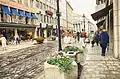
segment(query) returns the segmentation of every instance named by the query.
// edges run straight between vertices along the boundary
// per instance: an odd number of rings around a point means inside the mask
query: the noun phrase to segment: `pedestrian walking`
[[[99,39],[100,33],[99,35],[99,30],[97,30],[94,35],[94,40],[97,45],[98,47],[99,45]]]
[[[13,37],[14,44],[17,44],[15,45],[20,44],[20,37],[17,35]]]
[[[95,41],[94,38],[94,31],[91,35],[91,42],[93,48],[94,46]]]
[[[2,34],[0,39],[2,44],[3,51],[6,51],[7,50],[7,46],[6,44],[7,40],[6,39]]]
[[[109,42],[109,37],[107,31],[104,29],[102,29],[101,32],[99,39],[100,41],[100,45],[102,49],[102,52],[101,56],[105,56],[106,52],[106,49]]]
[[[94,46],[94,44],[96,43],[98,47],[99,45],[99,37],[100,35],[98,29],[96,32],[92,34],[92,40],[91,43],[93,48]]]
[[[85,42],[86,37],[86,33],[82,28],[81,37],[82,41]]]
[[[71,38],[67,32],[64,38],[64,42],[65,46],[69,46],[67,45],[71,44]]]

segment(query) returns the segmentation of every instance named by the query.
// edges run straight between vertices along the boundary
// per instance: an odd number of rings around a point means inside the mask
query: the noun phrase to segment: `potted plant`
[[[37,38],[33,38],[33,42],[34,40],[38,43],[36,44],[40,44],[43,43],[44,39],[43,37],[39,37]]]
[[[78,47],[73,45],[74,46],[66,46],[63,50],[63,52],[65,52],[67,56],[68,56],[74,59],[77,63],[83,60],[83,50]]]
[[[77,77],[77,65],[72,59],[68,57],[62,56],[63,57],[59,57],[49,58],[44,64],[44,69],[45,71],[44,70],[45,74],[45,79],[76,79]]]

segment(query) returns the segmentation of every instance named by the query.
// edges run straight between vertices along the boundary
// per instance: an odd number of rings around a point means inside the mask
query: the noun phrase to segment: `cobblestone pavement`
[[[107,51],[107,55],[105,57],[101,56],[101,48],[97,46],[92,48],[91,48],[90,44],[89,46],[88,44],[86,48],[87,50],[85,54],[86,56],[85,60],[85,64],[83,66],[83,70],[81,76],[81,78],[79,79],[120,79],[120,60],[113,58],[112,54],[108,52]]]
[[[46,59],[49,55],[52,55],[54,51],[55,51],[57,46],[56,42],[48,42],[48,43],[36,45],[37,46],[33,46],[21,49],[12,51],[13,52],[7,52],[3,54],[0,55],[0,79],[34,79],[35,76],[39,73],[43,71],[43,64]]]
[[[12,44],[7,45],[7,50],[5,51],[3,51],[3,49],[1,45],[0,46],[0,54],[3,54],[7,52],[12,52],[12,51],[21,49],[33,46],[36,46],[32,44],[32,41],[21,41],[21,43],[16,45]]]

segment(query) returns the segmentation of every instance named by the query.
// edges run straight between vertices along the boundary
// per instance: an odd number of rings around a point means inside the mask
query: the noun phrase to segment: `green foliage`
[[[47,60],[48,65],[49,64],[58,66],[60,70],[66,73],[70,73],[70,71],[71,71],[73,66],[72,63],[73,62],[71,58],[63,57],[59,58],[55,57],[57,58],[52,58]]]
[[[77,51],[81,52],[81,51],[78,47],[74,46],[67,46],[62,50],[67,53],[69,51],[75,51],[73,52]]]

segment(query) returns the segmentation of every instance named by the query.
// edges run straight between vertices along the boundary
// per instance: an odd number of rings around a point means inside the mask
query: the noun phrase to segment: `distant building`
[[[73,9],[70,3],[67,1],[66,6],[66,13],[67,25],[67,30],[71,30],[72,31],[73,30],[72,25],[73,27]]]
[[[86,32],[89,33],[92,31],[96,31],[97,28],[96,27],[87,17],[82,17],[84,16],[76,13],[73,13],[73,30],[76,34],[76,32],[81,32],[83,28],[84,29],[85,29]],[[85,26],[85,27],[84,28],[84,26]]]
[[[72,30],[73,18],[73,9],[69,2],[66,0],[60,0],[60,10],[61,14],[60,23],[61,29],[65,31],[70,30]]]

